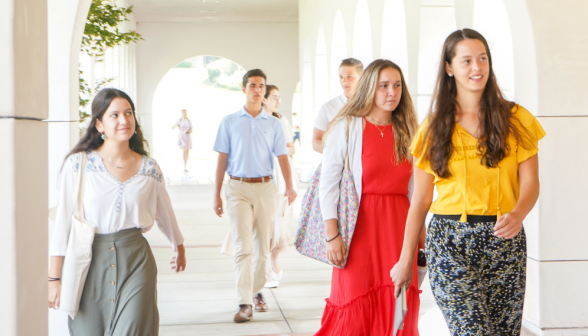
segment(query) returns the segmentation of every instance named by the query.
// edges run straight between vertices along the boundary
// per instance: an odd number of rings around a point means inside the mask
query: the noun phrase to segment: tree
[[[84,31],[81,50],[90,56],[91,60],[90,71],[90,78],[89,82],[85,80],[81,77],[83,71],[80,70],[79,90],[80,94],[80,122],[89,116],[84,110],[93,97],[96,91],[105,84],[114,80],[114,78],[103,79],[97,84],[94,77],[95,63],[102,61],[101,57],[103,56],[106,49],[126,44],[134,43],[144,39],[136,31],[122,32],[119,29],[120,24],[128,20],[128,15],[132,14],[133,5],[127,8],[118,7],[114,1],[106,0],[93,0],[88,15]]]

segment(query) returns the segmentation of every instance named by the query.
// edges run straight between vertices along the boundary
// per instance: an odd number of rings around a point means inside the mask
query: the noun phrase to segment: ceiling
[[[129,4],[133,6],[134,15],[137,22],[275,22],[298,22],[298,0],[184,0],[127,0]]]

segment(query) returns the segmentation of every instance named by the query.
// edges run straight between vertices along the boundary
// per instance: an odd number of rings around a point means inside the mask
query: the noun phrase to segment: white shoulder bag
[[[72,223],[69,236],[67,248],[62,270],[61,281],[61,288],[60,305],[59,310],[68,313],[73,320],[79,309],[79,305],[92,257],[92,246],[96,229],[95,226],[85,221],[83,201],[85,175],[87,160],[87,156],[86,152],[80,152],[80,162],[77,179],[77,212],[72,217]]]

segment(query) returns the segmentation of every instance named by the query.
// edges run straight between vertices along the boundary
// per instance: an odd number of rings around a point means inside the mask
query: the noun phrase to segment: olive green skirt
[[[141,233],[139,229],[130,229],[111,234],[95,234],[92,251],[93,255],[80,303],[80,309],[74,320],[69,317],[69,331],[71,336],[157,336],[159,329],[159,315],[157,305],[157,290],[156,286],[157,268],[150,246]]]

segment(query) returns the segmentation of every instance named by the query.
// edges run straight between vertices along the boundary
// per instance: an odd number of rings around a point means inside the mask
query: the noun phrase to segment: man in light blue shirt
[[[278,119],[266,113],[261,105],[265,93],[266,76],[260,69],[247,71],[243,79],[243,90],[247,98],[246,104],[238,111],[223,118],[219,128],[213,150],[219,153],[217,167],[213,208],[220,218],[224,212],[220,194],[225,172],[230,176],[225,192],[231,229],[232,244],[234,245],[235,271],[239,308],[234,317],[235,322],[245,322],[251,319],[254,302],[256,311],[261,312],[268,311],[267,303],[261,292],[266,281],[266,272],[275,211],[275,204],[277,192],[275,183],[272,182],[273,156],[277,156],[286,184],[286,196],[291,204],[297,196],[292,186],[292,177],[287,156],[287,148],[281,123]]]

